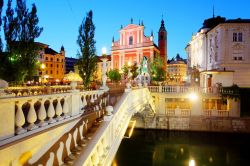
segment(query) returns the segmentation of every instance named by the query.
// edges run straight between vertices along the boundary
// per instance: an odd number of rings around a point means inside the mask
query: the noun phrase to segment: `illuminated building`
[[[64,75],[65,71],[65,51],[63,45],[61,48],[60,53],[57,52],[49,47],[49,45],[38,43],[38,44],[42,46],[43,49],[42,49],[40,53],[40,57],[39,61],[45,65],[44,69],[40,69],[40,76],[42,76],[46,83],[47,82],[62,82],[63,80]]]
[[[161,24],[161,26],[158,33],[158,47],[154,42],[154,37],[152,32],[150,36],[145,36],[144,33],[144,27],[145,29],[143,22],[139,23],[139,25],[133,24],[133,20],[131,18],[131,24],[130,24],[125,27],[121,27],[119,40],[115,41],[114,42],[114,37],[112,42],[111,59],[111,68],[113,69],[117,69],[121,70],[124,65],[128,65],[129,61],[131,64],[135,63],[139,66],[142,60],[144,56],[145,57],[149,60],[153,60],[156,56],[156,55],[160,55],[163,59],[165,63],[167,59],[167,32],[165,28],[164,22],[162,19]]]
[[[178,53],[176,57],[177,58],[172,58],[172,59],[167,61],[167,72],[168,78],[167,76],[168,84],[171,85],[179,85],[184,84],[187,78],[187,67],[186,60],[180,57]]]
[[[201,72],[200,77],[200,85],[203,87],[211,87],[216,86],[216,84],[220,83],[224,86],[231,86],[232,84],[236,84],[242,87],[246,87],[250,86],[250,35],[250,19],[237,19],[227,20],[224,18],[218,16],[205,20],[202,27],[197,34],[193,35],[191,41],[187,44],[186,50],[188,57],[188,65],[190,68],[195,67]]]

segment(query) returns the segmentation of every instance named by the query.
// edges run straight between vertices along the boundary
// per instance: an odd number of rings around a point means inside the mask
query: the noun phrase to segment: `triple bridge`
[[[18,97],[0,98],[0,127],[0,156],[6,156],[0,158],[0,165],[37,165],[41,166],[64,165],[88,166],[97,165],[110,165],[117,151],[127,129],[130,121],[134,114],[150,108],[154,111],[154,105],[148,88],[132,89],[124,93],[113,107],[109,105],[109,96],[107,92],[103,90],[76,92],[58,94]]]

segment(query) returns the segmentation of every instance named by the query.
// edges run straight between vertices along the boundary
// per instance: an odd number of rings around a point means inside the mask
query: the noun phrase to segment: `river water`
[[[242,134],[236,133],[232,134],[228,133],[215,133],[193,132],[166,131],[164,130],[143,130],[135,129],[131,138],[124,138],[113,161],[112,166],[225,166],[250,166],[250,134]]]

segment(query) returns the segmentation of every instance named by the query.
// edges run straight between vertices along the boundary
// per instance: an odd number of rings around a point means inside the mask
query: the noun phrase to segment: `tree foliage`
[[[87,14],[86,19],[85,17],[83,21],[79,28],[79,33],[77,43],[79,46],[80,51],[78,52],[79,56],[78,64],[79,74],[82,78],[83,80],[83,84],[85,88],[88,88],[91,82],[95,71],[97,66],[97,63],[95,43],[96,43],[94,39],[95,31],[95,25],[94,25],[92,20],[93,16],[93,12],[90,10]]]
[[[112,81],[117,82],[121,80],[121,74],[120,74],[118,69],[113,69],[114,70],[110,70],[108,73],[108,76],[111,81],[114,82]]]
[[[159,55],[153,60],[155,61],[150,62],[150,68],[151,76],[153,81],[165,81],[166,79],[166,73],[163,60],[162,59]]]
[[[1,33],[2,19],[2,12],[3,4],[3,0],[0,0],[0,31]],[[0,52],[2,52],[3,46],[1,36],[0,37]]]
[[[3,58],[2,61],[9,61],[5,63],[9,66],[4,70],[0,71],[0,76],[5,76],[9,72],[15,72],[13,78],[5,78],[6,80],[11,81],[18,81],[31,80],[34,75],[35,70],[37,66],[37,59],[40,48],[34,41],[42,34],[43,28],[38,26],[39,20],[37,16],[37,9],[35,5],[36,4],[32,4],[32,8],[30,11],[26,6],[26,0],[16,0],[16,4],[15,11],[12,7],[12,0],[8,0],[6,14],[3,19],[4,23],[4,32],[6,43],[6,48],[7,54],[4,55],[8,56]],[[11,68],[14,71],[10,71]]]

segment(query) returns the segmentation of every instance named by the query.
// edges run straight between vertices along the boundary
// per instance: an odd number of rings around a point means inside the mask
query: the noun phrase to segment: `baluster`
[[[81,114],[84,110],[84,107],[82,99],[82,98],[81,94],[79,99],[80,109],[79,113]]]
[[[99,155],[99,157],[101,160],[104,156],[104,153],[102,144],[101,141],[97,147],[97,151]]]
[[[46,99],[41,99],[41,105],[38,111],[38,118],[40,121],[38,125],[40,127],[47,125],[48,124],[43,121],[46,119],[47,115],[44,104],[45,100]]]
[[[90,96],[91,98],[90,102],[93,103],[94,103],[94,99],[93,94]]]
[[[84,107],[85,108],[87,104],[86,97],[88,95],[84,95],[86,96],[83,96],[83,113],[85,111]]]
[[[63,118],[61,116],[62,112],[62,108],[60,100],[62,98],[58,97],[57,101],[56,110],[56,116],[57,114],[56,120],[59,121]]]
[[[63,165],[64,163],[62,159],[63,156],[64,144],[63,142],[60,142],[59,147],[56,152],[56,156],[58,163],[58,165]]]
[[[51,97],[50,102],[47,114],[48,114],[49,119],[48,123],[49,121],[49,124],[57,122],[52,118],[55,116],[55,112],[53,104],[53,100]]]
[[[68,137],[66,141],[66,144],[67,156],[64,160],[65,163],[68,164],[73,164],[73,162],[75,159],[74,155],[71,153],[71,149],[73,148],[73,143],[72,139],[73,141],[72,134],[70,133],[68,133]]]
[[[39,127],[34,124],[35,123],[37,119],[37,115],[35,110],[34,108],[34,104],[33,100],[30,100],[29,102],[30,106],[29,111],[27,116],[27,120],[29,123],[29,125],[27,129],[30,130],[32,130],[37,128]]]
[[[24,114],[22,108],[22,104],[24,104],[19,102],[19,101],[16,102],[17,108],[17,110],[15,116],[15,125],[17,126],[16,133],[17,134],[21,134],[27,131],[28,130],[26,130],[22,127],[25,123],[25,119]]]
[[[63,108],[62,112],[64,113],[64,117],[65,119],[69,117],[68,113],[69,111],[68,98],[69,97],[65,96],[64,101]]]

